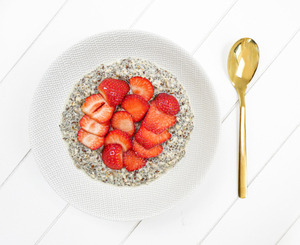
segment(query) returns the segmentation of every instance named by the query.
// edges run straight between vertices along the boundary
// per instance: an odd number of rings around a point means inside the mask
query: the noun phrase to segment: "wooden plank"
[[[152,32],[165,37],[175,42],[191,53],[207,36],[229,10],[236,1],[237,0],[222,0],[200,1],[189,0],[185,1],[173,1],[171,4],[170,1],[155,1],[145,14],[133,28]]]
[[[82,1],[69,1],[61,11],[20,61],[12,71],[0,85],[0,127],[6,129],[1,134],[1,139],[6,139],[0,141],[0,153],[5,152],[5,154],[0,154],[0,185],[17,165],[30,148],[28,133],[28,117],[31,101],[36,87],[47,68],[55,59],[59,55],[66,49],[80,40],[88,36],[111,29],[122,28],[128,28],[135,20],[147,5],[150,1],[146,0],[137,2],[133,0],[129,1],[102,1],[92,0],[87,4]],[[111,18],[112,13],[119,18]]]
[[[300,181],[299,177],[300,167],[300,153],[299,149],[300,143],[300,126],[296,132],[292,135],[266,167],[265,169],[250,186],[251,195],[245,200],[239,199],[233,209],[229,211],[218,225],[202,244],[206,245],[211,244],[275,244],[281,237],[285,231],[300,213]]]
[[[261,52],[260,57],[260,61],[258,69],[251,83],[255,83],[295,33],[300,26],[300,16],[298,13],[298,2],[293,0],[285,1],[264,1],[264,3],[258,0],[249,1],[245,0],[239,0],[214,31],[207,39],[195,54],[196,58],[204,68],[213,82],[215,86],[220,102],[222,117],[224,117],[237,100],[237,94],[230,81],[227,72],[227,63],[228,53],[232,45],[238,40],[243,37],[251,37],[257,42]]]
[[[100,219],[86,214],[70,206],[68,209],[46,236],[41,240],[40,245],[53,244],[103,244],[112,245],[119,244],[122,239],[127,235],[130,230],[137,222],[125,222],[109,221]]]
[[[4,0],[0,2],[0,68],[0,82],[34,41],[57,12],[66,0],[47,0],[43,1],[35,0],[22,1],[12,0]]]
[[[300,244],[300,216],[298,216],[298,218],[287,231],[281,239],[277,244],[278,245],[287,245]]]
[[[34,244],[49,225],[56,217],[61,210],[65,207],[66,202],[61,199],[57,195],[49,186],[38,169],[31,152],[14,175],[5,185],[0,191],[0,244]]]

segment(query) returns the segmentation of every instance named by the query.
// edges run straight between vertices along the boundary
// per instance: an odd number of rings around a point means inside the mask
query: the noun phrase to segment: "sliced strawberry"
[[[129,152],[124,153],[124,163],[123,161],[124,166],[128,171],[132,171],[137,170],[145,166],[147,162],[147,160],[146,159],[139,156],[133,151],[131,150],[127,151]]]
[[[145,115],[149,108],[149,104],[148,103],[142,96],[134,94],[130,94],[125,97],[121,105],[123,109],[130,113],[133,118],[133,121],[136,122],[140,121]]]
[[[112,116],[115,109],[115,107],[112,107],[108,105],[108,104],[100,94],[95,94],[86,98],[85,102],[82,107],[82,111],[90,117],[100,123],[104,123],[108,121],[109,121]]]
[[[128,83],[124,81],[110,78],[106,78],[108,79],[105,79],[99,84],[98,89],[99,92],[108,103],[110,106],[114,107],[120,104],[122,101],[124,97],[129,91],[130,89]]]
[[[151,148],[152,149],[147,149],[145,148],[141,145],[135,140],[133,140],[133,144],[132,149],[138,156],[145,158],[150,158],[158,156],[163,150],[163,147],[161,145],[157,145]]]
[[[100,123],[106,123],[110,120],[113,115],[115,108],[108,105],[108,103],[105,103],[97,110],[92,114],[88,116]]]
[[[118,170],[122,168],[123,166],[123,157],[122,146],[118,144],[109,144],[105,146],[102,152],[102,159],[105,165],[110,168],[116,170]]]
[[[161,144],[167,140],[171,137],[171,134],[166,130],[164,131],[160,134],[156,134],[146,129],[145,127],[141,126],[140,128],[135,135],[135,140],[140,144],[146,149],[150,149],[156,146],[157,145]]]
[[[88,115],[90,115],[92,114],[99,108],[106,103],[103,97],[99,94],[95,94],[86,98],[84,103],[82,107],[83,114],[84,113]]]
[[[158,94],[155,100],[157,109],[158,109],[163,112],[170,115],[176,115],[179,111],[179,104],[176,98],[173,96],[166,93],[161,93],[159,94]]]
[[[118,129],[123,131],[127,133],[130,137],[134,134],[135,130],[135,127],[134,122],[132,117],[128,112],[124,111],[119,111],[115,113],[114,114],[111,120],[111,124],[114,129]]]
[[[155,101],[150,102],[150,108],[142,123],[143,126],[147,129],[151,131],[156,134],[159,134],[163,132],[167,129],[173,126],[176,122],[176,117],[172,115],[169,115],[157,109]]]
[[[132,77],[134,78],[130,78],[129,81],[133,94],[137,94],[141,96],[147,101],[148,101],[152,98],[154,91],[154,89],[151,82],[148,79],[140,77]]]
[[[89,133],[82,129],[81,128],[78,132],[77,137],[78,141],[92,150],[95,150],[101,147],[104,143],[104,137],[100,137],[93,134]]]
[[[122,147],[124,152],[125,152],[132,148],[132,142],[130,136],[126,133],[120,130],[116,129],[111,131],[110,131],[105,138],[104,146],[105,144],[105,146],[109,144],[120,144]]]
[[[89,117],[90,116],[85,115],[81,118],[80,123],[80,127],[85,130],[85,131],[102,137],[106,135],[108,132],[110,127],[110,123],[109,122],[102,124],[99,123]]]

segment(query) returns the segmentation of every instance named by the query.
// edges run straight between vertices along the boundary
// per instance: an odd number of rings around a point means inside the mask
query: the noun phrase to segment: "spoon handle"
[[[240,93],[239,92],[240,108],[239,131],[239,167],[238,188],[238,194],[240,198],[245,198],[247,193],[247,167],[246,146],[246,121],[245,100],[245,93],[244,92]]]

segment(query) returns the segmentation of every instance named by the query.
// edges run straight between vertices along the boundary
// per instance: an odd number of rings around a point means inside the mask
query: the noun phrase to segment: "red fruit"
[[[158,109],[163,112],[170,115],[174,115],[175,116],[179,111],[179,104],[176,98],[173,96],[166,93],[162,93],[158,94],[155,100],[157,109]]]
[[[115,108],[110,106],[106,103],[101,107],[97,110],[97,111],[90,115],[90,117],[100,123],[106,123],[110,120],[113,115]]]
[[[163,147],[161,145],[157,145],[151,148],[152,149],[147,149],[145,148],[141,145],[135,140],[133,142],[132,150],[139,156],[145,158],[150,158],[158,156],[163,150]]]
[[[125,97],[121,105],[123,109],[130,113],[132,117],[134,122],[137,122],[141,120],[145,115],[149,108],[149,104],[148,103],[142,96],[134,94],[130,94]]]
[[[86,98],[85,102],[82,107],[82,111],[90,117],[100,123],[104,123],[108,121],[109,121],[112,116],[115,109],[115,108],[108,105],[108,104],[100,94],[95,94]]]
[[[150,108],[142,123],[143,126],[147,129],[151,131],[156,134],[160,134],[166,130],[167,129],[173,126],[176,122],[176,117],[172,115],[169,115],[157,109],[155,101],[150,102]]]
[[[129,91],[130,90],[129,85],[124,81],[110,78],[106,78],[108,79],[105,79],[99,84],[98,89],[99,92],[108,103],[110,106],[115,107],[121,103],[124,97]]]
[[[114,114],[111,120],[111,124],[114,129],[118,129],[123,131],[127,133],[130,137],[134,134],[135,130],[135,127],[134,122],[132,117],[128,112],[124,111],[119,111],[115,113]]]
[[[166,130],[164,131],[160,134],[156,134],[146,129],[145,127],[141,126],[140,128],[135,135],[135,140],[140,144],[146,149],[150,149],[156,146],[157,145],[161,144],[167,140],[171,137],[171,134]]]
[[[132,171],[137,170],[145,166],[147,162],[147,160],[143,158],[138,156],[134,151],[130,150],[128,152],[124,153],[124,163],[123,161],[124,166],[128,171]]]
[[[118,170],[122,168],[123,166],[123,157],[122,146],[118,144],[109,144],[105,146],[102,152],[102,159],[105,165],[110,168],[116,170]]]
[[[93,134],[89,133],[82,129],[81,128],[78,132],[77,137],[78,141],[92,150],[95,150],[99,148],[103,145],[104,141],[104,137],[100,137]]]
[[[148,79],[140,77],[134,77],[129,80],[129,81],[133,94],[136,94],[141,96],[147,101],[148,101],[152,98],[154,91],[154,89],[151,82]]]
[[[109,144],[120,144],[122,147],[124,152],[125,152],[132,148],[132,144],[130,136],[126,133],[120,130],[116,129],[109,132],[105,138],[104,146],[105,144],[105,146]]]
[[[85,130],[85,131],[98,136],[104,136],[108,133],[110,126],[109,122],[102,124],[99,123],[89,117],[90,116],[85,115],[81,118],[80,123],[80,127]]]
[[[82,107],[83,114],[84,113],[88,115],[90,115],[92,114],[99,108],[104,104],[105,104],[105,100],[103,98],[100,94],[94,94],[86,98],[84,103]]]

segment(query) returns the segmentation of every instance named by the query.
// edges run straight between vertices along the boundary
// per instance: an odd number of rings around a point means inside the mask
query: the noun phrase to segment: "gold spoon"
[[[247,169],[246,146],[246,131],[245,94],[247,86],[253,77],[256,71],[259,61],[259,50],[258,46],[253,39],[249,38],[242,38],[235,43],[232,47],[229,53],[228,60],[228,72],[230,79],[238,94],[240,103],[240,109],[239,132],[239,166],[238,189],[238,194],[240,198],[245,198],[247,193]]]

